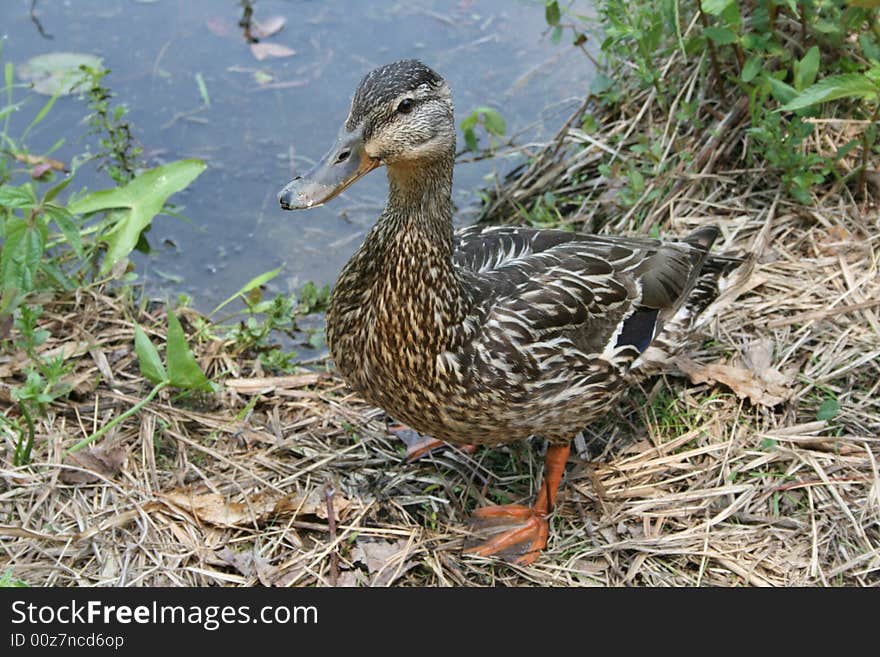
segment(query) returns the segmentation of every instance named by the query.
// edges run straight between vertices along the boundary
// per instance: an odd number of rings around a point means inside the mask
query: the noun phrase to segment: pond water
[[[46,36],[41,35],[29,14],[30,0],[3,0],[0,13],[4,61],[19,65],[35,55],[63,50],[99,55],[112,72],[104,81],[125,105],[150,166],[186,157],[204,158],[209,167],[188,190],[172,198],[186,219],[158,216],[148,236],[154,251],[149,255],[136,254],[137,270],[152,295],[190,294],[197,309],[209,310],[259,273],[284,265],[283,273],[270,285],[272,293],[296,290],[307,280],[330,285],[382,208],[386,184],[383,170],[373,173],[328,206],[294,214],[280,210],[275,195],[296,171],[303,171],[329,147],[347,113],[351,95],[363,75],[377,65],[407,57],[421,58],[451,82],[458,122],[477,105],[496,107],[507,120],[508,135],[524,131],[517,143],[551,135],[585,95],[592,72],[588,59],[565,38],[557,46],[550,41],[542,1],[482,0],[435,0],[344,2],[305,0],[259,0],[253,3],[255,20],[285,19],[284,29],[264,40],[296,51],[294,55],[257,60],[241,33],[242,5],[236,0],[44,0],[36,3],[36,12]],[[85,103],[67,96],[59,101],[27,143],[37,153],[65,135],[68,143],[52,157],[67,161],[83,149]],[[477,189],[489,174],[511,167],[510,159],[458,164],[454,189],[461,222],[467,222]],[[82,170],[74,187],[103,188],[113,184],[104,174]],[[38,98],[15,120],[25,127],[42,102]],[[198,82],[200,76],[211,103],[205,107]]]

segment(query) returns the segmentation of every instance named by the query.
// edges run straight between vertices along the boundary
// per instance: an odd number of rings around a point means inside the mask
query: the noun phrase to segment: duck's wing
[[[457,265],[468,272],[477,296],[473,308],[479,307],[484,335],[494,341],[506,336],[517,345],[543,345],[562,339],[584,354],[608,353],[628,346],[633,356],[646,350],[662,330],[665,323],[681,308],[697,281],[711,245],[719,233],[713,226],[700,229],[680,242],[664,242],[641,238],[613,238],[554,231],[519,228],[476,228],[460,232],[456,252]]]

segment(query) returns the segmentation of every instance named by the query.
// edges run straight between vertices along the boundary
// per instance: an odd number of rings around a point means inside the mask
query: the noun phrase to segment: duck
[[[538,558],[548,543],[549,524],[575,435],[609,411],[626,390],[658,369],[692,335],[697,318],[717,295],[720,279],[737,261],[709,254],[721,231],[715,226],[702,226],[681,240],[606,236],[532,227],[473,225],[454,231],[452,186],[456,147],[454,108],[449,83],[421,60],[407,59],[381,66],[366,74],[357,88],[335,143],[310,171],[291,180],[277,195],[282,210],[310,209],[328,202],[373,170],[385,166],[389,185],[386,206],[333,285],[326,316],[326,334],[330,355],[346,383],[365,400],[423,435],[455,445],[496,446],[539,436],[547,441],[543,475],[533,503],[487,506],[474,510],[465,553],[527,566]]]

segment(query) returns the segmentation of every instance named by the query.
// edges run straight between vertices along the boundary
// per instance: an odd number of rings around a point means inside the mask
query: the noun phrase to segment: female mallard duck
[[[358,87],[336,144],[311,172],[290,182],[279,195],[282,209],[304,209],[325,203],[382,163],[388,168],[389,191],[387,206],[341,274],[333,290],[327,315],[327,338],[331,354],[347,383],[368,401],[422,433],[453,443],[495,445],[538,435],[549,440],[542,486],[533,506],[505,505],[477,509],[474,527],[489,538],[467,551],[531,564],[547,543],[548,523],[573,438],[588,422],[603,414],[634,380],[643,377],[707,300],[707,284],[722,270],[706,255],[718,232],[714,227],[702,228],[680,242],[601,237],[554,230],[475,226],[453,233],[451,196],[456,137],[450,88],[438,74],[417,60],[405,60],[369,72]]]

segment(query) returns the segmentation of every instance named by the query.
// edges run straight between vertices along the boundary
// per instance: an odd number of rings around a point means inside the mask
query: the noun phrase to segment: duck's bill
[[[284,210],[306,209],[318,206],[334,198],[359,179],[380,165],[380,160],[369,157],[364,150],[362,137],[358,134],[343,133],[335,145],[314,168],[303,176],[299,176],[286,185],[279,194],[279,203]]]

